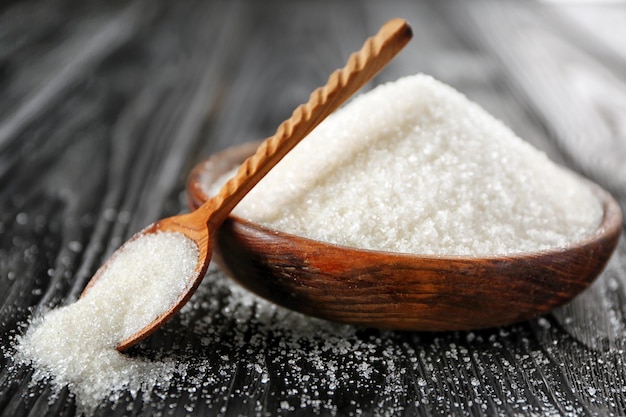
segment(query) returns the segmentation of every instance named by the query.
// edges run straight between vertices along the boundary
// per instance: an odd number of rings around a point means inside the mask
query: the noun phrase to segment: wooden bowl
[[[214,259],[225,272],[249,290],[281,306],[313,316],[334,321],[387,329],[429,331],[467,330],[506,325],[541,315],[569,301],[582,291],[601,273],[617,244],[622,228],[622,215],[618,205],[611,195],[595,184],[590,184],[605,208],[602,223],[594,233],[566,248],[530,253],[486,257],[422,255],[366,250],[330,244],[270,229],[232,215],[227,219],[216,235]],[[258,143],[248,143],[214,155],[194,168],[186,184],[189,206],[194,209],[207,199],[203,184],[211,184],[220,176],[238,165],[255,150]]]

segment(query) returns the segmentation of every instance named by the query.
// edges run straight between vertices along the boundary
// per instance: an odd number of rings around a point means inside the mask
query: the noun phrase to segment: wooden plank
[[[133,29],[109,48],[97,50],[88,64],[77,66],[71,82],[59,84],[53,100],[46,101],[10,135],[12,144],[0,153],[0,324],[3,348],[8,348],[8,337],[23,330],[18,323],[29,318],[31,307],[59,305],[73,300],[105,257],[132,233],[154,219],[185,209],[181,193],[185,176],[193,164],[211,152],[241,142],[269,135],[283,119],[386,19],[402,15],[412,23],[416,36],[409,47],[376,82],[423,71],[455,86],[553,157],[606,185],[624,202],[621,157],[624,145],[620,114],[624,92],[619,60],[595,55],[571,42],[579,29],[562,24],[557,9],[529,3],[499,2],[445,3],[407,1],[346,3],[328,1],[274,2],[138,2]],[[623,242],[611,266],[592,290],[556,314],[505,328],[436,334],[381,331],[327,323],[283,310],[247,293],[213,268],[190,303],[164,328],[133,351],[134,355],[175,360],[182,367],[171,385],[155,389],[146,399],[123,392],[116,400],[104,401],[96,415],[419,415],[626,415],[624,348],[626,249]],[[29,384],[32,372],[28,367],[14,368],[4,355],[0,359],[0,416],[76,415],[74,401],[65,390],[56,396],[48,383]],[[2,42],[16,47],[3,49],[18,73],[33,61],[19,61],[20,52],[41,46],[41,32],[72,29],[83,16],[117,16],[120,4],[111,4],[104,12],[89,4],[60,21],[57,13],[32,13],[32,26],[39,29],[19,43],[22,30],[15,24],[0,35]],[[20,97],[41,93],[30,75],[16,87]],[[15,3],[0,18],[7,18],[38,9],[27,3]],[[74,3],[58,0],[52,5],[71,12]]]

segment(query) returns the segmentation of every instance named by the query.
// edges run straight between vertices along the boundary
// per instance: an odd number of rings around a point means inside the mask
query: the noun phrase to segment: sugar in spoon
[[[173,305],[164,306],[163,311],[155,314],[154,319],[132,334],[126,335],[117,346],[117,350],[124,350],[145,338],[159,328],[187,302],[205,275],[211,258],[213,247],[213,238],[217,230],[235,206],[259,180],[323,120],[340,106],[385,66],[408,42],[412,36],[412,31],[407,22],[401,19],[393,19],[383,25],[376,35],[367,39],[359,51],[351,55],[344,67],[332,73],[324,86],[313,91],[307,103],[296,108],[290,118],[280,124],[275,134],[260,145],[256,153],[247,159],[241,166],[233,178],[224,185],[217,195],[207,201],[196,210],[190,213],[159,220],[133,236],[127,243],[155,233],[164,232],[172,232],[179,233],[194,242],[198,249],[199,255],[195,269],[189,277],[185,288]],[[104,273],[111,263],[116,261],[116,255],[124,250],[124,244],[97,271],[81,295],[86,296],[94,284],[102,277],[107,278]]]

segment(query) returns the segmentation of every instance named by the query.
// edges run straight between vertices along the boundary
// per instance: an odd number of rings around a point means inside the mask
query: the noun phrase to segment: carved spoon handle
[[[259,180],[323,120],[340,106],[384,67],[408,42],[412,36],[412,30],[406,21],[401,19],[393,19],[384,24],[376,35],[367,39],[360,50],[352,54],[344,67],[333,72],[325,85],[312,92],[308,101],[295,109],[291,117],[283,122],[277,129],[276,133],[261,144],[256,153],[247,159],[238,170],[235,176],[224,185],[218,194],[205,203],[203,209],[209,210],[208,226],[211,231],[216,229],[236,205]]]

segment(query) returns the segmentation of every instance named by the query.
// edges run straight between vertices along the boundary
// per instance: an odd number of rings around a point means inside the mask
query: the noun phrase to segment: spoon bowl
[[[433,331],[468,330],[507,325],[539,316],[569,301],[584,290],[600,274],[617,245],[622,227],[622,215],[618,204],[609,193],[593,183],[589,183],[604,209],[603,220],[594,232],[564,248],[503,256],[442,256],[398,253],[360,249],[326,243],[270,229],[231,214],[216,232],[214,259],[225,272],[246,288],[266,299],[289,309],[328,320],[365,326],[398,330]],[[255,142],[228,149],[197,165],[188,178],[187,195],[190,208],[197,207],[208,198],[206,190],[221,176],[239,164],[256,147]]]

